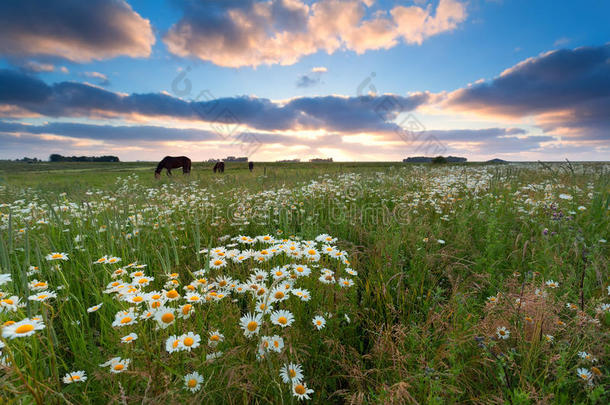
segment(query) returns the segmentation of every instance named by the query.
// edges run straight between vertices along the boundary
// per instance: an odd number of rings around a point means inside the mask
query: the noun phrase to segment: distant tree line
[[[108,155],[96,157],[97,156],[64,156],[57,154],[51,154],[49,158],[49,162],[120,162],[119,158],[115,156]]]

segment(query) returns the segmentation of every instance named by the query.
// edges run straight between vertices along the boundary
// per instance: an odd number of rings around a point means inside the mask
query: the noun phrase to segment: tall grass
[[[0,313],[1,323],[41,315],[46,328],[29,337],[3,340],[0,392],[4,401],[49,403],[168,403],[203,401],[207,403],[296,403],[277,371],[285,362],[300,362],[315,403],[608,403],[608,246],[610,187],[607,164],[575,165],[574,172],[555,165],[490,166],[462,165],[438,167],[382,164],[256,165],[254,174],[237,164],[222,175],[213,175],[207,166],[196,164],[190,179],[177,176],[156,182],[146,164],[82,167],[71,165],[55,172],[25,172],[16,167],[4,167],[0,192],[0,273],[10,273],[12,281],[0,287],[6,296],[20,296],[25,307]],[[149,321],[126,328],[111,327],[116,313],[128,306],[103,292],[116,269],[135,261],[146,264],[145,273],[156,279],[148,290],[162,290],[169,273],[179,273],[180,290],[203,268],[212,280],[225,274],[244,281],[254,267],[267,269],[294,262],[281,255],[263,264],[248,263],[210,270],[208,249],[231,243],[222,236],[271,234],[278,238],[310,240],[325,232],[337,238],[336,246],[349,254],[355,287],[347,289],[319,284],[317,274],[298,285],[312,292],[312,300],[289,305],[296,319],[294,326],[279,330],[266,323],[266,334],[282,334],[287,348],[280,354],[256,359],[256,340],[247,339],[238,325],[240,317],[254,305],[245,295],[198,307],[192,316],[160,331]],[[164,344],[168,336],[192,331],[201,334],[204,347],[208,331],[216,327],[225,335],[222,358],[206,360],[211,348],[168,354]],[[27,300],[31,279],[46,280],[58,298],[43,302]],[[115,356],[132,359],[128,372],[114,375],[98,365]],[[194,394],[184,389],[183,376],[194,370],[204,375],[203,388]],[[84,383],[62,384],[64,373],[85,369],[89,379]],[[346,266],[324,257],[319,265],[341,273]],[[311,317],[324,314],[328,325],[319,332],[312,327]],[[93,263],[105,254],[123,259],[116,265]],[[49,252],[67,252],[69,261],[46,261]],[[598,371],[586,382],[577,373],[579,367]],[[139,334],[134,344],[120,343],[120,338],[130,332]],[[496,335],[501,325],[511,331],[508,340]],[[578,356],[584,350],[598,359],[595,364]],[[86,308],[103,303],[98,312],[88,313]],[[546,285],[547,279],[559,282],[557,289]],[[579,306],[576,311],[566,307],[567,302]]]

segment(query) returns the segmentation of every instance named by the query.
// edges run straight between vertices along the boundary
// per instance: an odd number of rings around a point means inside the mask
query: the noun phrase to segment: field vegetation
[[[241,163],[228,164],[225,174],[212,174],[211,164],[194,163],[191,176],[153,178],[153,163],[1,163],[0,173],[0,403],[208,403],[237,404],[298,402],[372,404],[510,403],[605,404],[610,400],[608,367],[610,312],[609,245],[610,166],[604,163],[483,165],[479,164],[418,165],[383,163],[256,164],[253,174]]]

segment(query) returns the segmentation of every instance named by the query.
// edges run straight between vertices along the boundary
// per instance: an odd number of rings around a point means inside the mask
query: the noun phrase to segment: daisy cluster
[[[225,335],[235,336],[233,328],[241,328],[246,344],[253,348],[259,361],[285,352],[287,344],[285,331],[305,324],[315,331],[324,329],[330,313],[319,313],[312,318],[300,321],[290,308],[296,302],[308,303],[321,289],[311,290],[303,286],[305,280],[334,289],[347,289],[353,286],[357,272],[351,268],[347,253],[336,247],[336,238],[323,234],[313,240],[277,239],[269,234],[252,237],[241,235],[228,239],[229,245],[202,250],[209,260],[207,268],[194,271],[189,283],[181,283],[179,273],[165,274],[163,288],[154,288],[156,279],[146,273],[146,265],[135,262],[111,271],[112,280],[105,286],[104,293],[112,296],[123,308],[114,314],[111,324],[117,331],[126,331],[120,342],[124,344],[138,344],[138,334],[131,330],[139,325],[138,331],[151,329],[140,327],[146,323],[152,325],[153,332],[160,333],[167,329],[172,331],[183,330],[181,334],[170,333],[164,342],[164,350],[170,355],[181,352],[196,353],[205,347],[206,361],[211,361],[224,355],[219,349],[226,340]],[[203,316],[207,306],[222,302],[233,305],[240,301],[247,303],[248,311],[242,314],[238,325],[219,324],[205,332],[187,329],[193,325],[186,320]],[[307,387],[301,363],[289,362],[277,371],[285,383],[290,385],[292,394],[299,399],[309,399],[314,390]],[[127,371],[132,359],[113,357],[101,365],[116,374]],[[184,377],[184,388],[194,392],[199,390],[204,379],[201,374],[194,372]],[[100,303],[87,309],[89,313],[98,311],[104,304]],[[94,264],[109,264],[109,257],[105,256]],[[283,264],[271,265],[272,260]],[[323,267],[321,263],[334,269]]]

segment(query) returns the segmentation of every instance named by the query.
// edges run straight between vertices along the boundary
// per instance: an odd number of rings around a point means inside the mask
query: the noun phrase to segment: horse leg
[[[172,176],[171,171],[171,169],[169,168],[167,168],[167,174],[168,176]]]

